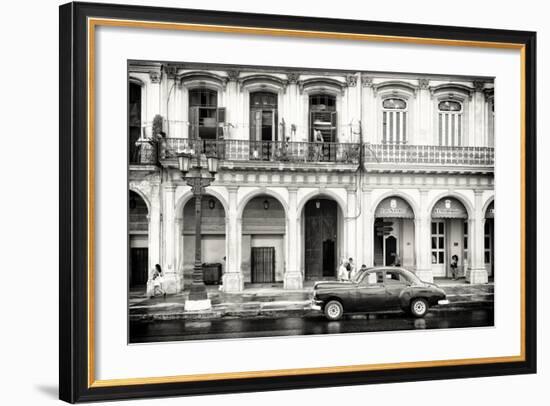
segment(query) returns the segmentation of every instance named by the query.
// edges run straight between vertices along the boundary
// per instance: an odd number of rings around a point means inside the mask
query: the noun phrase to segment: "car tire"
[[[324,312],[327,319],[332,321],[336,321],[341,319],[343,315],[344,312],[342,304],[337,300],[330,300],[324,307]]]
[[[428,311],[429,308],[428,303],[425,299],[420,298],[416,298],[411,301],[409,309],[412,316],[419,318],[424,317]]]

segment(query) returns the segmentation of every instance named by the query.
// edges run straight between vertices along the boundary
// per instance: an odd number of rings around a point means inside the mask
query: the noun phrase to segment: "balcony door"
[[[218,107],[218,96],[217,91],[205,88],[197,88],[189,91],[189,120],[190,126],[189,130],[190,138],[204,140],[215,140],[223,137],[223,128],[225,121],[225,108]]]
[[[255,92],[250,94],[250,154],[252,159],[270,160],[273,156],[278,138],[278,120],[277,116],[278,100],[277,94],[268,92]]]

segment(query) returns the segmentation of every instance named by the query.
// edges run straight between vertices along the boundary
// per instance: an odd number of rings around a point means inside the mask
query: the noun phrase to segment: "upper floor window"
[[[444,146],[460,146],[463,142],[463,106],[461,102],[450,100],[445,100],[438,103],[438,129],[439,145]]]
[[[217,91],[205,88],[197,88],[189,91],[189,111],[190,133],[190,138],[211,139],[215,139],[223,137],[223,125],[225,121],[225,108],[218,108],[218,95]]]
[[[141,128],[141,107],[142,89],[140,85],[136,83],[130,82],[129,85],[129,118],[128,116],[129,124],[129,137],[130,159],[131,162],[139,162],[139,150],[137,141],[142,137]]]
[[[337,122],[336,101],[336,97],[328,94],[317,94],[309,96],[309,111],[310,141],[313,142],[336,142],[337,138]]]
[[[383,127],[382,132],[382,143],[393,143],[402,144],[407,142],[407,104],[405,100],[398,98],[388,98],[383,100],[382,105],[383,114],[382,123]]]
[[[278,137],[277,112],[278,102],[278,98],[277,94],[268,92],[255,92],[250,94],[250,141],[277,141]]]

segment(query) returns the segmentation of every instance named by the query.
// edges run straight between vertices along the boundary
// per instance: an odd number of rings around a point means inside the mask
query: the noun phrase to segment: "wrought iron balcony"
[[[358,165],[360,156],[360,144],[344,143],[320,143],[298,142],[267,141],[231,140],[210,140],[188,139],[169,138],[161,142],[160,155],[160,160],[171,160],[176,158],[177,154],[184,152],[199,152],[207,155],[215,155],[224,161],[268,162],[291,163],[295,164],[306,163],[336,163]]]
[[[135,146],[130,147],[130,158],[129,156],[130,165],[157,165],[158,162],[157,145],[155,142],[143,140],[135,143]]]
[[[494,148],[488,147],[472,147],[416,145],[398,144],[364,144],[363,148],[364,164],[367,169],[373,169],[377,167],[384,168],[391,166],[398,168],[401,166],[436,167],[472,167],[492,169],[494,166]]]

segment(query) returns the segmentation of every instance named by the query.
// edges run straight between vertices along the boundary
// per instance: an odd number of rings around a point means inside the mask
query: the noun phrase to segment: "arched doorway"
[[[374,255],[373,260],[375,266],[403,266],[414,270],[416,262],[415,258],[414,223],[414,213],[409,203],[402,198],[395,196],[383,199],[378,205],[375,210],[374,233]]]
[[[339,244],[343,230],[342,229],[342,214],[337,202],[333,199],[322,197],[318,197],[309,200],[304,206],[302,224],[304,247],[303,255],[305,279],[308,280],[331,279],[337,276],[338,259],[342,254]]]
[[[268,283],[283,282],[285,270],[285,257],[286,215],[283,205],[274,197],[267,195],[260,195],[251,199],[244,208],[242,216],[242,235],[241,239],[242,249],[242,267],[243,279],[245,283]]]
[[[494,216],[495,212],[494,205],[494,201],[489,204],[486,210],[485,216],[484,235],[484,259],[487,272],[489,277],[494,277]]]
[[[203,273],[205,284],[220,284],[222,275],[225,270],[226,248],[226,231],[225,210],[222,204],[216,197],[207,194],[202,196],[201,207],[201,262],[203,265]],[[191,198],[184,206],[183,211],[183,225],[182,229],[183,241],[183,271],[184,287],[190,287],[195,259],[195,198]]]
[[[444,197],[437,202],[434,206],[431,213],[431,256],[432,270],[434,277],[448,277],[452,276],[450,265],[453,255],[458,258],[457,265],[458,277],[462,277],[467,266],[468,258],[468,213],[465,207],[458,199],[451,197]]]
[[[128,206],[129,210],[129,284],[130,290],[134,290],[145,291],[148,278],[148,263],[149,259],[148,246],[148,232],[149,228],[148,211],[147,205],[141,196],[137,193],[130,190]]]

